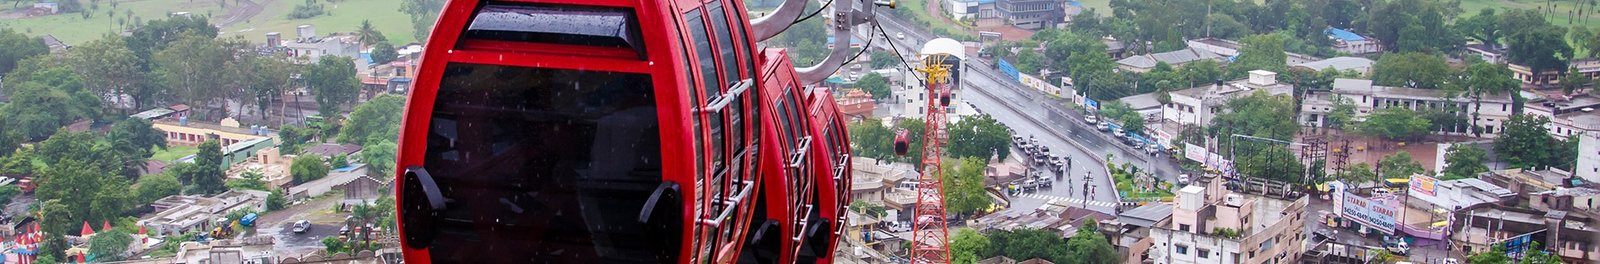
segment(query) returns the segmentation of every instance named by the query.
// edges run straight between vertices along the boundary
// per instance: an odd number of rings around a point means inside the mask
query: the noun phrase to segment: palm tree
[[[383,41],[382,36],[372,25],[369,20],[363,20],[363,21],[358,31],[359,40],[364,47],[370,45]]]

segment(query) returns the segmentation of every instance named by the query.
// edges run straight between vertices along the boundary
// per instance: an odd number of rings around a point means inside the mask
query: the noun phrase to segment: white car
[[[905,39],[905,35],[902,31],[901,33],[897,33],[896,36],[897,39]]]
[[[1180,174],[1177,179],[1178,183],[1182,185],[1186,185],[1190,183],[1189,175],[1187,174]]]

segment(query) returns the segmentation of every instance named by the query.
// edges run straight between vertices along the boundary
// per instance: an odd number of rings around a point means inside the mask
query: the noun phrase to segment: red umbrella
[[[81,236],[88,236],[94,234],[94,232],[86,221],[85,221],[83,225],[82,229],[80,233]]]

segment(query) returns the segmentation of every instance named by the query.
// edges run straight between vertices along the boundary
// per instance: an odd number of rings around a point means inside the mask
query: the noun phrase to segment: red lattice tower
[[[944,190],[942,180],[944,173],[942,165],[942,150],[947,139],[946,126],[946,106],[953,98],[948,86],[950,81],[949,72],[951,65],[947,64],[947,54],[931,54],[924,58],[923,67],[917,70],[926,74],[927,93],[923,151],[922,167],[917,190],[917,202],[914,209],[913,230],[910,258],[913,264],[949,263],[948,234],[946,211],[944,207]]]

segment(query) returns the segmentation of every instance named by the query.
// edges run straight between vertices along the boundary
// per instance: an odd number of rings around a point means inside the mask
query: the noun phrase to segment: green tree
[[[121,260],[125,258],[129,246],[133,241],[133,237],[128,234],[115,229],[107,231],[103,230],[89,239],[89,254],[95,256],[95,261],[104,262]]]
[[[1342,129],[1349,126],[1353,121],[1355,111],[1354,106],[1350,99],[1342,97],[1335,97],[1333,107],[1327,114],[1324,120],[1326,127],[1338,129]]]
[[[869,73],[857,80],[855,86],[859,88],[871,95],[874,100],[882,100],[889,97],[891,94],[891,90],[887,78],[875,72],[873,73]]]
[[[268,211],[274,211],[282,209],[286,207],[288,203],[286,199],[282,189],[276,189],[269,193],[268,197],[267,197],[265,206]]]
[[[158,148],[163,149],[167,148],[166,139],[166,132],[155,129],[149,120],[137,118],[129,118],[117,122],[108,133],[105,139],[110,145],[110,150],[118,158],[120,174],[132,180],[145,172],[146,162],[154,153],[154,149]]]
[[[254,73],[256,82],[249,85],[248,92],[258,111],[265,117],[270,110],[271,102],[279,99],[285,90],[291,83],[291,77],[300,70],[299,66],[284,59],[270,56],[257,56],[255,63],[258,71]],[[284,118],[280,114],[280,121]]]
[[[302,147],[318,135],[316,129],[296,126],[285,126],[280,128],[278,137],[284,141],[279,145],[284,154],[295,153],[299,153]]]
[[[1271,95],[1259,89],[1252,94],[1232,99],[1227,102],[1224,108],[1233,110],[1219,114],[1210,122],[1208,133],[1216,137],[1220,146],[1229,146],[1222,154],[1235,156],[1239,173],[1253,177],[1263,177],[1275,179],[1299,181],[1300,177],[1296,172],[1302,172],[1305,165],[1283,145],[1255,140],[1238,141],[1234,134],[1285,141],[1290,140],[1300,127],[1294,117],[1294,103],[1290,97],[1283,95]]]
[[[60,128],[75,122],[99,117],[99,99],[83,89],[78,78],[64,67],[38,73],[33,80],[16,85],[7,85],[6,89],[11,90],[10,102],[0,107],[0,125],[15,128],[14,135],[29,140],[38,140],[48,138]],[[50,81],[43,76],[60,77]]]
[[[350,115],[348,122],[341,130],[335,141],[342,143],[359,145],[377,141],[397,141],[400,121],[406,99],[402,96],[390,94],[383,94],[356,107]]]
[[[1442,57],[1425,53],[1412,52],[1404,53],[1391,53],[1383,55],[1374,65],[1372,71],[1374,84],[1378,85],[1432,89],[1440,88],[1453,73]]]
[[[1507,37],[1508,48],[1505,52],[1508,62],[1528,67],[1531,72],[1542,72],[1550,70],[1565,70],[1568,65],[1567,61],[1573,58],[1573,50],[1562,36],[1566,31],[1558,26],[1546,26],[1522,31],[1515,31]]]
[[[1360,131],[1367,134],[1380,136],[1392,140],[1403,140],[1415,138],[1426,134],[1431,123],[1415,111],[1402,107],[1391,107],[1378,110],[1365,119],[1367,120],[1357,125]]]
[[[341,252],[345,251],[347,246],[344,241],[339,240],[338,238],[333,236],[329,236],[320,241],[325,247],[325,251],[331,253]]]
[[[132,207],[132,195],[127,189],[127,180],[108,172],[102,166],[69,158],[50,165],[38,180],[39,185],[35,190],[36,198],[45,201],[59,201],[64,207],[67,224],[81,221],[98,222],[113,219]],[[51,212],[47,210],[45,213],[48,218]]]
[[[1106,118],[1120,124],[1125,131],[1139,132],[1144,131],[1145,125],[1144,117],[1139,113],[1135,111],[1127,104],[1119,100],[1114,100],[1101,103],[1101,109],[1100,113]]]
[[[1427,170],[1407,152],[1402,151],[1384,157],[1379,162],[1379,175],[1386,179],[1405,179],[1414,174],[1428,174]]]
[[[70,160],[75,160],[81,162],[104,167],[110,167],[114,165],[108,156],[110,152],[99,148],[96,143],[99,139],[89,133],[76,133],[66,132],[59,132],[36,145],[34,150],[38,160],[48,167]]]
[[[317,63],[309,67],[304,75],[311,90],[314,94],[318,105],[318,111],[321,116],[331,118],[339,116],[340,106],[355,100],[359,92],[359,81],[356,75],[355,67],[352,61],[341,57],[333,56],[322,56]]]
[[[1108,240],[1105,234],[1099,232],[1096,223],[1090,219],[1084,219],[1076,233],[1067,240],[1067,250],[1069,258],[1065,263],[1081,263],[1106,264],[1121,263],[1121,256]]]
[[[1580,72],[1574,67],[1569,67],[1565,74],[1561,78],[1561,86],[1564,93],[1570,95],[1575,90],[1583,88],[1593,82],[1593,79]]]
[[[1590,48],[1593,47],[1586,44],[1596,37],[1595,32],[1590,30],[1590,29],[1581,25],[1574,25],[1569,31],[1567,35],[1569,43],[1575,44],[1577,45],[1573,47],[1575,51],[1582,50],[1586,52],[1590,57],[1594,57],[1598,51]]]
[[[1476,15],[1456,21],[1457,30],[1461,32],[1466,36],[1492,46],[1499,45],[1500,38],[1503,34],[1499,27],[1500,23],[1499,17],[1496,13],[1494,8],[1485,7],[1479,11]]]
[[[361,154],[361,161],[367,165],[369,169],[383,175],[392,175],[396,172],[394,171],[397,161],[396,156],[398,149],[397,144],[391,140],[389,141],[381,141],[364,145]]]
[[[431,31],[437,16],[441,11],[444,4],[444,0],[404,0],[399,10],[409,16],[414,30],[414,36],[417,41],[426,43],[428,35]]]
[[[1467,261],[1469,263],[1502,264],[1508,264],[1513,263],[1511,258],[1506,253],[1504,244],[1500,243],[1497,243],[1491,246],[1490,250],[1481,252],[1468,256]]]
[[[0,204],[10,204],[13,198],[22,193],[20,187],[13,185],[9,185],[5,186],[0,186]]]
[[[858,122],[848,124],[846,128],[849,134],[852,152],[856,156],[878,159],[885,159],[892,158],[894,154],[892,148],[894,132],[879,122]]]
[[[991,243],[988,238],[970,228],[960,228],[950,239],[949,248],[952,260],[952,263],[975,263],[980,260],[979,253],[987,251]]]
[[[1231,76],[1245,76],[1246,71],[1255,70],[1264,70],[1276,72],[1283,72],[1287,59],[1284,49],[1284,38],[1276,34],[1264,34],[1246,37],[1240,41],[1242,47],[1237,58],[1228,66]],[[1277,2],[1287,2],[1285,1],[1273,1]]]
[[[1561,256],[1548,252],[1541,247],[1540,242],[1532,242],[1529,246],[1525,255],[1519,263],[1522,264],[1559,264],[1564,263]]]
[[[1347,167],[1340,171],[1335,172],[1332,176],[1335,180],[1339,180],[1352,185],[1377,181],[1377,177],[1372,166],[1367,163],[1363,162]]]
[[[1483,163],[1488,162],[1485,150],[1474,144],[1466,143],[1453,144],[1447,149],[1446,156],[1446,167],[1444,168],[1442,180],[1447,180],[1471,178],[1482,172],[1488,172],[1488,167]]]
[[[377,45],[380,43],[386,43],[387,41],[386,37],[373,26],[369,20],[363,20],[356,33],[360,42],[364,45],[368,46]],[[391,45],[390,50],[394,49]]]
[[[1069,263],[1071,259],[1071,254],[1066,246],[1067,242],[1060,234],[1052,230],[1022,228],[1022,229],[992,231],[987,235],[990,239],[990,245],[982,257],[1004,256],[1015,259],[1024,259],[1041,258],[1057,263]]]
[[[993,156],[1003,161],[1010,155],[1010,141],[1012,136],[1008,128],[988,115],[976,115],[963,118],[948,128],[949,138],[947,145],[948,151],[946,155],[957,158],[976,158],[986,160]]]
[[[326,163],[319,157],[311,155],[304,155],[294,159],[291,164],[290,173],[295,184],[299,184],[323,178],[328,174],[330,169]]]
[[[201,193],[208,194],[220,193],[227,190],[224,181],[223,163],[220,143],[216,140],[207,140],[199,145],[195,160],[195,170],[192,179],[197,191]]]
[[[872,51],[870,57],[869,56],[871,69],[880,69],[891,68],[901,64],[900,60],[897,56],[890,52],[884,51]]]
[[[990,206],[992,202],[984,189],[984,177],[983,173],[987,166],[986,160],[979,158],[962,158],[959,163],[953,162],[946,163],[944,184],[946,209],[953,214],[967,215],[979,212]]]
[[[886,209],[884,206],[867,202],[862,200],[854,200],[850,205],[850,210],[866,215],[874,217],[886,217]]]
[[[128,48],[124,38],[116,35],[106,35],[100,39],[88,42],[68,52],[67,61],[83,79],[88,90],[96,94],[125,94],[134,98],[132,105],[133,109],[140,109],[139,99],[147,98],[151,95],[146,93],[145,82],[149,77],[147,73],[141,70],[139,58]],[[114,102],[116,107],[121,108],[123,104],[122,97],[118,96]]]
[[[222,85],[224,67],[231,53],[211,37],[199,34],[187,33],[153,56],[158,67],[156,72],[165,85],[174,94],[191,105],[202,106],[207,102],[220,97],[223,91],[216,88]]]
[[[164,174],[145,175],[139,178],[134,191],[139,204],[146,204],[168,196],[181,194],[182,185],[174,175]]]
[[[923,159],[924,147],[924,134],[926,123],[923,119],[907,118],[899,121],[894,127],[895,131],[906,131],[909,145],[909,152],[904,156],[894,156],[898,161],[919,163]],[[891,156],[892,154],[893,134],[890,134],[889,149]],[[918,171],[925,169],[919,166]]]
[[[386,64],[397,59],[399,55],[395,47],[387,42],[380,42],[373,45],[370,53],[374,64]]]
[[[231,190],[251,190],[268,191],[267,181],[262,180],[263,176],[260,170],[252,169],[243,172],[241,175],[242,179],[237,179],[227,180],[225,183],[226,187]]]
[[[1549,122],[1548,118],[1541,116],[1517,115],[1512,117],[1503,124],[1505,130],[1494,140],[1494,150],[1501,159],[1507,162],[1512,168],[1537,169],[1553,164],[1555,157],[1550,156],[1553,152],[1553,148],[1557,146],[1555,139],[1551,138],[1546,126]]]
[[[4,75],[17,67],[18,61],[27,58],[42,55],[49,52],[48,48],[43,42],[41,38],[27,36],[21,33],[13,31],[8,28],[0,28],[0,75]]]
[[[1181,66],[1178,71],[1188,83],[1183,87],[1195,87],[1206,84],[1210,84],[1222,78],[1221,66],[1218,62],[1210,60],[1201,60],[1194,62],[1188,63]]]
[[[1494,96],[1512,93],[1520,89],[1520,81],[1505,76],[1511,76],[1512,72],[1506,67],[1502,65],[1479,62],[1468,67],[1464,73],[1466,77],[1465,84],[1449,86],[1463,88],[1459,92],[1472,99],[1473,103],[1471,111],[1472,115],[1472,130],[1475,135],[1480,135],[1484,132],[1478,124],[1478,119],[1484,96]]]

